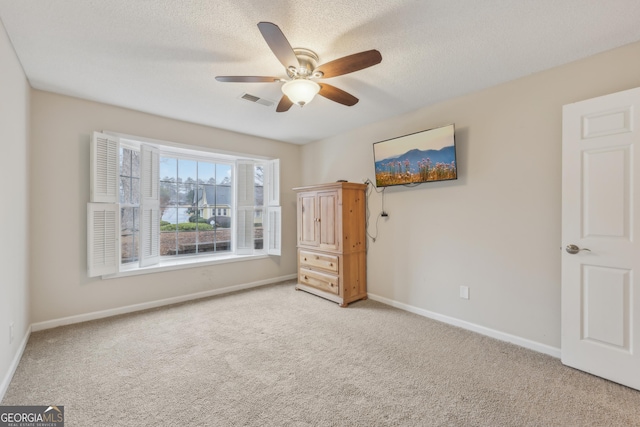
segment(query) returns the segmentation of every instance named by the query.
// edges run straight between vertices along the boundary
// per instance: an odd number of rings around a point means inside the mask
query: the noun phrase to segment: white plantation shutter
[[[98,132],[93,132],[90,145],[90,202],[87,206],[87,256],[88,276],[93,277],[117,273],[119,265],[120,251],[120,232],[119,191],[119,138]]]
[[[156,264],[159,262],[160,251],[159,232],[160,228],[159,207],[140,206],[140,245],[139,247],[140,267],[144,267]]]
[[[267,254],[281,256],[281,206],[271,206],[266,208],[266,213],[267,223],[265,227],[266,242]]]
[[[255,162],[243,160],[236,163],[237,175],[237,194],[236,203],[237,207],[236,220],[236,233],[237,239],[236,250],[237,254],[253,254],[255,249],[254,224],[257,207],[255,205]],[[264,163],[264,171],[265,207],[258,207],[263,210],[263,246],[268,254],[275,255],[281,255],[281,209],[279,205],[279,159]]]
[[[280,170],[279,159],[275,159],[268,162],[266,166],[266,178],[265,187],[267,188],[266,213],[266,223],[264,227],[264,232],[266,241],[265,245],[268,255],[281,255],[281,218],[280,195],[280,189],[279,185],[280,179]]]
[[[254,188],[255,172],[254,168],[256,164],[252,161],[240,160],[236,162],[237,176],[237,205],[243,207],[254,206],[255,200],[255,192]]]
[[[118,271],[120,242],[119,241],[119,208],[117,204],[99,203],[88,203],[87,208],[87,219],[88,229],[87,244],[88,252],[87,256],[88,266],[88,276],[92,277],[109,274],[113,274]]]
[[[254,236],[255,194],[254,186],[255,174],[255,164],[253,161],[241,160],[237,160],[236,165],[237,176],[236,183],[237,187],[236,208],[236,228],[237,234],[236,253],[244,255],[253,253],[254,247]]]
[[[141,167],[140,171],[141,177],[141,192],[142,202],[159,203],[159,157],[160,157],[158,148],[148,145],[140,145],[140,161]]]
[[[236,253],[241,255],[252,254],[254,250],[254,215],[255,209],[252,207],[238,207],[236,216],[237,228],[237,234]]]
[[[140,244],[139,251],[140,267],[144,267],[157,264],[160,258],[160,220],[159,197],[159,150],[155,147],[147,145],[141,145],[140,168],[140,182],[141,190],[140,213]]]
[[[279,180],[280,170],[279,159],[275,159],[269,161],[266,166],[265,176],[266,178],[265,186],[267,189],[267,198],[264,203],[269,206],[280,206],[280,201],[279,199],[280,195]]]
[[[118,203],[119,199],[119,139],[116,137],[93,131],[90,148],[90,202],[114,203]]]

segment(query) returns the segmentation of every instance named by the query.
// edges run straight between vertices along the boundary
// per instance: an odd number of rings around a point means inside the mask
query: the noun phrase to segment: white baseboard
[[[29,325],[18,350],[15,355],[9,368],[5,376],[0,384],[0,403],[4,398],[5,394],[11,382],[17,368],[22,357],[28,341],[32,330]]]
[[[367,293],[370,299],[410,312],[416,314],[448,324],[468,330],[503,341],[507,342],[557,358],[561,358],[561,350],[551,346],[499,331],[462,320],[433,312],[416,307],[383,297],[371,293]]]
[[[297,274],[288,275],[244,284],[231,286],[202,292],[137,304],[95,312],[61,318],[32,324],[30,329],[34,332],[47,329],[109,317],[154,308],[212,296],[266,285],[296,278]]]

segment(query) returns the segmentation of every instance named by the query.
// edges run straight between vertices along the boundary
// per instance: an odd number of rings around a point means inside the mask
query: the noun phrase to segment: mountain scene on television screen
[[[401,162],[403,165],[408,160],[410,164],[410,170],[415,173],[419,169],[418,164],[419,162],[423,162],[428,159],[434,167],[438,163],[451,164],[455,159],[455,147],[451,145],[438,150],[426,150],[412,149],[399,156],[391,157],[375,162],[376,171],[387,169],[387,165],[391,162]]]

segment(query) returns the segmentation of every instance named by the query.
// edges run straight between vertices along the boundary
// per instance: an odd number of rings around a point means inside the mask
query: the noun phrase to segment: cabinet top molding
[[[292,190],[297,192],[302,191],[314,190],[331,189],[337,188],[362,190],[366,189],[367,185],[358,183],[350,182],[335,182],[331,183],[322,184],[293,188]]]

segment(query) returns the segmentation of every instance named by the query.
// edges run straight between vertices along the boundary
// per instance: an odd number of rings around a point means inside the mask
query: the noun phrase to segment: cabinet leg
[[[297,291],[301,290],[299,289],[298,286],[297,287],[296,285],[294,289]]]
[[[339,304],[339,306],[343,308],[347,307],[348,305],[348,303],[343,303],[345,302]]]

